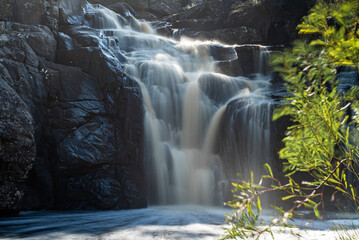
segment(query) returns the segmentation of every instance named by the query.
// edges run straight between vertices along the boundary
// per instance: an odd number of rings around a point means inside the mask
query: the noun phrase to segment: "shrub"
[[[284,116],[290,116],[293,123],[287,130],[286,135],[283,141],[285,145],[279,153],[280,158],[284,160],[285,183],[273,176],[270,166],[265,164],[268,175],[263,176],[259,184],[255,184],[252,179],[248,181],[243,181],[239,184],[234,184],[234,200],[226,204],[234,209],[232,214],[227,215],[227,220],[231,227],[227,231],[227,235],[223,238],[257,238],[264,233],[272,233],[271,228],[275,225],[293,226],[289,222],[300,208],[312,209],[316,216],[320,218],[319,206],[323,205],[324,196],[331,188],[331,199],[335,199],[337,193],[341,193],[353,202],[359,203],[356,183],[359,177],[358,169],[359,153],[358,137],[359,109],[359,89],[355,84],[343,91],[342,85],[337,77],[338,69],[343,66],[348,66],[354,71],[358,71],[359,63],[359,2],[355,0],[333,0],[331,1],[319,1],[298,27],[300,34],[307,35],[303,39],[295,41],[293,47],[274,57],[273,64],[275,71],[279,72],[284,80],[289,95],[282,100],[281,105],[275,109],[274,120]],[[263,195],[276,190],[284,193],[283,201],[291,201],[291,207],[287,209],[274,207],[279,213],[270,224],[264,224],[261,215],[261,204],[260,199]],[[309,174],[310,178],[305,181],[296,181],[294,175]],[[270,187],[264,187],[265,179]]]

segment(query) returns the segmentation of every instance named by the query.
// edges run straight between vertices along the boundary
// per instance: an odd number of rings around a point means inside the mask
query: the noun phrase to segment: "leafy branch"
[[[318,2],[308,15],[298,27],[299,33],[310,36],[293,43],[293,48],[285,50],[284,53],[274,56],[272,63],[275,71],[279,72],[285,82],[288,94],[274,112],[274,120],[284,116],[290,116],[293,124],[289,127],[283,140],[285,147],[279,151],[280,158],[284,160],[285,185],[273,176],[270,166],[266,163],[265,168],[268,174],[263,176],[261,181],[257,184],[253,184],[253,172],[250,180],[239,183],[234,183],[234,200],[226,204],[234,209],[232,214],[227,215],[227,221],[230,226],[224,238],[253,238],[258,239],[263,233],[270,233],[273,237],[272,227],[278,225],[289,227],[295,227],[294,223],[288,224],[298,210],[303,208],[312,210],[316,217],[320,218],[319,206],[324,207],[326,189],[332,189],[331,201],[335,200],[337,193],[340,193],[354,203],[359,203],[358,192],[356,184],[359,178],[359,126],[359,88],[354,85],[344,91],[339,89],[340,83],[337,77],[339,67],[348,66],[354,71],[358,72],[359,62],[359,2],[354,0],[340,0],[326,1],[322,0]],[[276,218],[269,223],[265,223],[261,216],[262,212],[261,197],[271,192],[279,192],[283,194],[282,201],[292,200],[291,207],[285,211],[282,207],[272,206],[277,212]],[[299,183],[294,180],[303,178],[303,174],[309,174],[305,181]],[[270,180],[264,186],[263,179]]]

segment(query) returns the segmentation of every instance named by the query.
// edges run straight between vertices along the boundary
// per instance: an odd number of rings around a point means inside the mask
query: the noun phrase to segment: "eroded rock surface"
[[[287,43],[293,40],[297,37],[296,28],[301,19],[313,5],[316,2],[312,0],[286,0],[282,1],[272,0],[228,0],[224,1],[212,0],[185,0],[181,1],[169,0],[142,0],[140,5],[132,1],[127,1],[132,7],[141,6],[141,9],[135,9],[143,12],[135,17],[144,18],[151,20],[158,20],[157,25],[159,33],[168,36],[173,36],[177,38],[183,37],[187,37],[205,40],[214,40],[230,44],[259,44],[273,45]],[[176,10],[175,12],[167,10],[170,8]]]
[[[4,21],[0,22],[0,126],[0,215],[16,214],[20,209],[88,209],[137,208],[146,206],[142,181],[143,172],[142,159],[142,122],[143,116],[142,97],[137,83],[124,74],[119,64],[105,52],[98,39],[92,35],[93,28],[86,31],[78,31],[85,19],[85,1],[35,1],[39,7],[32,18],[26,19],[35,3],[30,1],[17,1],[10,3],[13,11]],[[53,21],[45,21],[43,17],[49,16],[50,8],[58,12]],[[15,14],[22,6],[24,9]]]

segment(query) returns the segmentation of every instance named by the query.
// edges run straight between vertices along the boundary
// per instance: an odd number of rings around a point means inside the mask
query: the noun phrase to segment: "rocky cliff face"
[[[146,206],[142,181],[143,172],[142,159],[142,99],[139,88],[135,81],[124,74],[121,68],[90,34],[93,29],[85,29],[81,26],[85,18],[85,1],[26,1],[16,0],[7,6],[6,12],[2,12],[0,26],[0,199],[0,215],[13,214],[23,209],[123,208],[137,208]]]
[[[183,37],[187,37],[205,40],[214,40],[229,44],[259,44],[272,45],[285,44],[290,42],[297,38],[297,34],[296,27],[301,19],[314,4],[315,0],[204,0],[124,0],[120,3],[116,0],[91,0],[92,2],[101,3],[113,10],[119,12],[124,10],[124,3],[130,5],[135,11],[136,18],[144,18],[153,21],[159,33],[163,35],[178,38]]]

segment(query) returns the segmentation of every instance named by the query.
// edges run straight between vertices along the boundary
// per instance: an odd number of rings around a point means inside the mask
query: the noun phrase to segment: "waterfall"
[[[264,70],[265,57],[269,54],[264,46],[260,48],[257,64],[258,73],[255,77],[229,76],[216,71],[217,62],[234,61],[242,56],[236,55],[235,46],[224,46],[219,43],[195,41],[187,39],[175,40],[159,36],[149,23],[135,19],[129,12],[121,16],[99,5],[88,5],[87,15],[96,15],[96,17],[88,18],[87,23],[90,27],[98,29],[98,37],[102,39],[103,46],[109,49],[118,60],[126,73],[137,81],[141,87],[145,111],[144,126],[145,130],[144,143],[144,151],[148,200],[150,204],[197,204],[210,205],[221,204],[225,199],[233,172],[244,172],[257,169],[270,160],[269,145],[271,101],[265,94],[270,84],[270,78]]]

